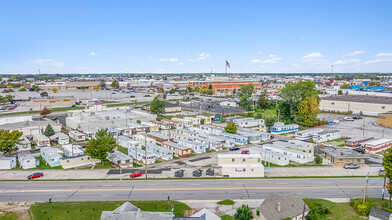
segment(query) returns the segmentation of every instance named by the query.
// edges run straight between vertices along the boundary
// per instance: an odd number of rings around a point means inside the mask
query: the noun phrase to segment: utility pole
[[[384,182],[382,192],[382,200],[384,200],[385,189],[386,181],[386,175],[384,175]]]
[[[147,179],[148,178],[147,175],[147,143],[146,145],[147,141],[146,143],[146,137],[147,133],[145,133],[145,178]]]
[[[385,127],[384,125],[382,136],[382,138],[384,138],[385,128]]]
[[[280,109],[278,109],[278,122],[280,122]]]
[[[304,201],[303,213],[302,214],[302,218],[300,219],[305,219],[305,212],[306,208],[306,204]]]
[[[366,177],[366,185],[364,191],[363,206],[365,204],[367,191],[368,183],[368,178],[369,172]]]
[[[363,119],[363,136],[365,136],[365,119]]]

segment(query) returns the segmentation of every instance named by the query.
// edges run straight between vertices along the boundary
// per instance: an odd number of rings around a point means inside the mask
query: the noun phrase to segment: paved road
[[[316,198],[343,198],[362,197],[365,183],[365,178],[344,178],[340,179],[328,178],[321,178],[319,179],[287,179],[247,180],[243,179],[231,180],[171,180],[165,181],[159,180],[143,181],[145,180],[129,181],[52,181],[48,182],[38,181],[0,182],[0,202],[7,202],[32,201],[46,201],[51,198],[55,201],[93,201],[116,200],[126,200],[129,198],[132,200],[166,200],[169,195],[172,200],[209,200],[232,199],[262,199],[266,197],[269,192],[280,193],[298,193],[301,197]],[[368,197],[380,197],[383,183],[383,178],[369,178]]]

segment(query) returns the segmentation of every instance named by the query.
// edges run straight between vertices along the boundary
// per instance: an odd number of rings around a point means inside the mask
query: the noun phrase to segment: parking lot
[[[364,136],[371,136],[375,138],[375,139],[379,139],[383,138],[392,139],[392,128],[382,127],[384,126],[375,125],[377,118],[371,117],[363,117],[363,119],[351,121],[346,121],[342,119],[345,117],[352,117],[348,115],[342,115],[326,113],[321,113],[323,114],[319,114],[318,118],[322,120],[330,121],[339,120],[340,122],[333,125],[326,125],[322,127],[329,130],[336,129],[342,131],[342,137],[354,138]]]

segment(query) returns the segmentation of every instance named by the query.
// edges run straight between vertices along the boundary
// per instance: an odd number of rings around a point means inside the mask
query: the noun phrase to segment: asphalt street
[[[233,199],[264,199],[271,192],[282,194],[298,193],[302,198],[347,198],[362,197],[364,192],[365,178],[311,178],[307,179],[235,179],[213,180],[155,180],[101,181],[8,181],[4,181],[0,182],[0,202],[7,202],[38,201],[48,201],[50,197],[54,201],[99,201],[122,200],[166,200],[169,195],[171,200],[210,200]],[[383,178],[369,178],[368,188],[367,192],[369,197],[381,197],[383,182]]]

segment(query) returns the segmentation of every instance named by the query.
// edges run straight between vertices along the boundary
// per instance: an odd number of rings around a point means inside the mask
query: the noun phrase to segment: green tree
[[[260,109],[269,109],[272,105],[272,104],[268,97],[268,93],[266,89],[259,95],[259,98],[257,102],[257,107]]]
[[[106,87],[106,82],[104,80],[100,80],[98,84],[98,85],[101,89],[105,89]]]
[[[95,138],[91,139],[87,145],[85,150],[87,154],[93,158],[100,159],[103,163],[106,158],[108,154],[108,152],[112,152],[115,148],[117,146],[116,141],[116,140],[110,132],[108,132],[108,129],[101,129],[96,133]]]
[[[265,125],[268,129],[272,126],[273,126],[276,121],[277,120],[273,117],[269,117],[264,119]]]
[[[303,124],[304,125],[312,125],[320,123],[317,117],[320,111],[319,108],[319,104],[316,98],[308,97],[306,97],[303,101],[299,103],[298,108],[298,118],[296,121]]]
[[[116,80],[115,80],[111,83],[111,87],[115,89],[118,89],[119,87],[119,82]]]
[[[15,130],[11,132],[0,129],[0,152],[4,154],[12,154],[15,150],[15,145],[18,141],[18,140],[22,135],[22,133],[16,130]]]
[[[262,114],[259,112],[257,113],[255,118],[258,119],[262,119]]]
[[[158,96],[156,96],[152,102],[150,107],[150,111],[155,114],[159,115],[164,113],[165,111],[165,105],[164,101],[158,99]]]
[[[137,120],[137,123],[140,124],[141,124],[141,120]]]
[[[370,86],[381,86],[381,83],[380,82],[372,81],[367,84]]]
[[[225,128],[225,131],[228,133],[236,133],[238,129],[236,125],[234,125],[236,124],[232,122],[228,122]]]
[[[344,84],[340,86],[340,89],[346,89],[351,86],[348,84]]]
[[[338,95],[343,95],[343,91],[342,90],[338,90]]]
[[[55,134],[55,132],[50,124],[48,124],[44,132],[44,135],[48,137],[49,137]]]
[[[164,89],[163,88],[159,88],[158,91],[158,93],[164,93]]]
[[[249,205],[242,205],[241,207],[237,208],[236,213],[234,215],[234,219],[237,220],[249,220],[253,219],[252,213],[248,206]]]
[[[248,84],[242,84],[238,91],[238,95],[240,98],[239,103],[241,107],[247,109],[247,110],[251,110],[251,105],[252,103],[251,98],[254,91],[254,87],[252,83]]]
[[[232,94],[234,97],[236,94],[236,89],[233,89]]]
[[[391,208],[391,203],[392,185],[392,148],[388,148],[385,152],[383,156],[383,160],[382,165],[384,167],[385,173],[385,178],[389,179],[388,180],[388,184],[387,187],[389,194],[389,201],[388,208]]]
[[[40,95],[42,97],[47,97],[48,96],[48,92],[41,92]]]
[[[212,90],[212,86],[210,82],[208,89],[211,90]]]
[[[282,99],[278,101],[278,105],[283,119],[290,121],[295,121],[299,123],[305,118],[303,114],[307,113],[304,108],[301,115],[299,115],[299,108],[303,108],[310,104],[314,104],[314,99],[318,104],[320,99],[319,96],[319,92],[315,88],[315,83],[309,80],[304,81],[300,81],[296,83],[289,83],[285,85],[285,88],[283,88],[279,96]],[[303,102],[306,98],[310,98],[304,102]]]

